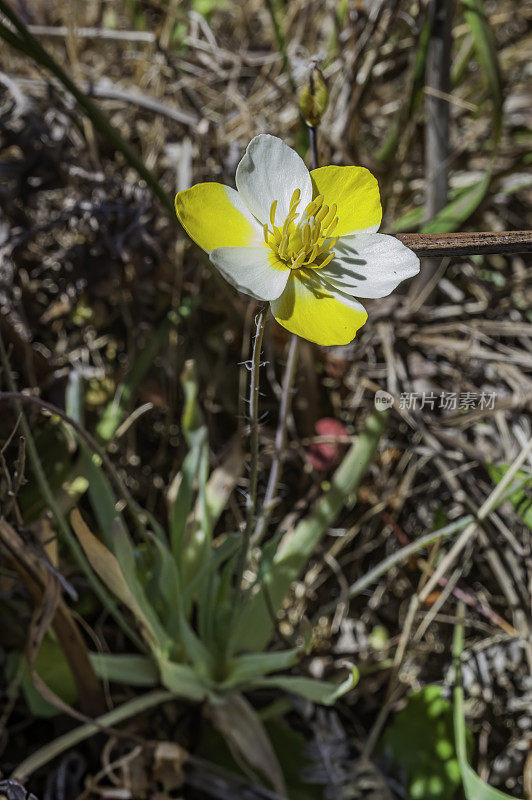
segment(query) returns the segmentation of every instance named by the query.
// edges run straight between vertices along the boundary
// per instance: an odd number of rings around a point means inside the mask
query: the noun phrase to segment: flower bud
[[[316,127],[319,124],[328,104],[328,90],[322,72],[314,63],[309,72],[308,80],[301,90],[299,96],[299,104],[301,112],[307,124],[312,127]]]

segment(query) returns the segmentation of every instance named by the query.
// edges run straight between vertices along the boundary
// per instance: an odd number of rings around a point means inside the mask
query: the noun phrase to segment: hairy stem
[[[255,516],[258,475],[259,447],[259,412],[258,408],[259,394],[259,385],[262,343],[267,313],[266,308],[260,308],[256,320],[256,331],[253,345],[249,397],[250,445],[250,468],[249,487],[246,505],[246,520],[243,535],[242,544],[236,570],[236,592],[240,595],[243,574],[247,560],[251,538],[251,532]]]
[[[266,531],[272,511],[275,506],[275,499],[279,483],[282,475],[283,459],[286,445],[287,431],[287,424],[290,413],[294,381],[297,365],[299,349],[299,339],[294,333],[290,340],[287,360],[284,373],[279,411],[279,417],[275,440],[275,450],[262,507],[257,519],[254,532],[251,538],[252,545],[257,545],[262,539]]]

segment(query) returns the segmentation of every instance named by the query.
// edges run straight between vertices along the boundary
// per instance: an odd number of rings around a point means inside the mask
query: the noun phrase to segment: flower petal
[[[324,203],[330,206],[336,202],[337,208],[338,224],[334,231],[334,236],[341,236],[358,232],[374,232],[378,230],[382,217],[380,198],[377,180],[367,169],[355,166],[324,166],[311,171],[311,176],[315,195],[320,194],[324,196]]]
[[[232,247],[245,246],[257,243],[263,238],[262,230],[236,191],[232,188],[219,183],[199,183],[176,194],[175,203],[177,217],[188,234],[197,244],[207,252],[219,247]]]
[[[210,255],[210,259],[230,284],[239,290],[259,300],[274,300],[282,294],[288,280],[290,271],[264,244],[256,246],[244,247],[224,247],[213,250]]]
[[[282,225],[288,214],[291,197],[295,189],[300,189],[301,193],[299,209],[301,213],[312,198],[312,184],[308,170],[300,156],[280,139],[269,134],[262,134],[255,137],[249,144],[236,172],[236,184],[239,193],[254,216],[263,224],[268,222],[271,204],[277,199],[276,224]]]
[[[363,306],[351,297],[335,290],[330,286],[326,286],[319,276],[318,271],[310,270],[293,270],[290,275],[285,290],[279,298],[271,303],[271,308],[277,322],[291,332],[320,345],[342,345],[351,342],[357,331],[367,320],[367,314]]]
[[[383,234],[358,234],[340,238],[334,247],[335,257],[329,264],[320,271],[320,276],[338,290],[350,295],[363,298],[379,298],[389,295],[400,282],[417,274],[420,268],[420,262],[415,253],[404,245],[395,237]]]

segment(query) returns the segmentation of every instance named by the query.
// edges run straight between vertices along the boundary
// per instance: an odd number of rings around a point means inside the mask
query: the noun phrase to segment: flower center
[[[276,225],[277,200],[272,203],[270,210],[270,223],[263,226],[265,243],[286,266],[292,269],[307,267],[317,269],[322,268],[334,258],[335,254],[332,250],[339,238],[330,238],[338,222],[336,203],[330,206],[324,205],[324,195],[319,195],[310,202],[300,215],[297,210],[300,202],[301,191],[297,188],[292,194],[288,215],[281,226]]]

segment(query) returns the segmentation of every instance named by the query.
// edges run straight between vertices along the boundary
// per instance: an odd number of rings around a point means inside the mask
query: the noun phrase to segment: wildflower
[[[261,134],[251,141],[236,171],[236,190],[218,183],[202,183],[178,193],[175,201],[177,216],[190,237],[209,254],[211,261],[228,281],[239,290],[257,299],[270,302],[272,312],[277,322],[291,332],[320,345],[348,344],[367,319],[367,313],[357,298],[381,298],[392,292],[400,282],[419,272],[419,261],[415,254],[394,237],[377,233],[382,214],[377,181],[367,169],[353,166],[325,166],[309,172],[300,156],[277,137]]]

